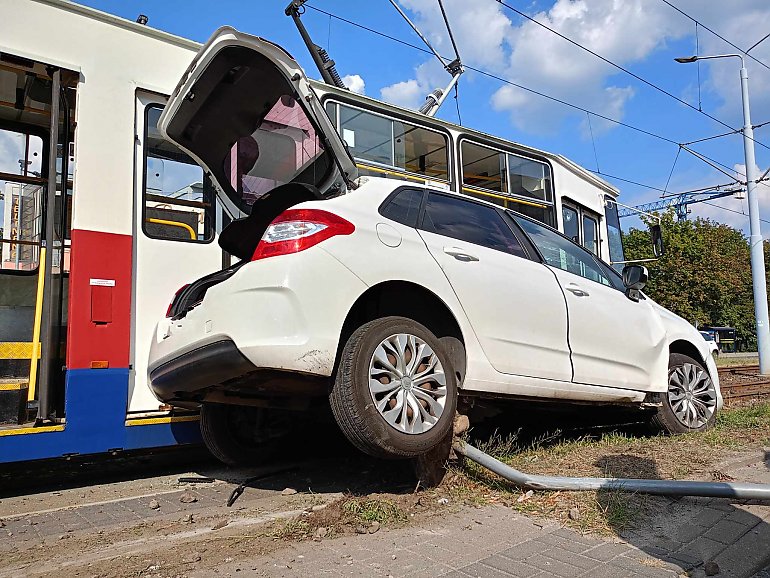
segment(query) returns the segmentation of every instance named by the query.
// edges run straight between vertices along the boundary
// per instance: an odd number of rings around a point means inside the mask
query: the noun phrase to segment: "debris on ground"
[[[188,492],[184,492],[180,497],[179,501],[186,504],[190,503],[194,503],[198,501],[196,497],[192,494]]]
[[[150,509],[157,510],[160,508],[160,504],[157,499],[153,499],[149,502],[148,506]]]
[[[282,489],[281,495],[286,496],[297,494],[297,490],[296,489],[287,487],[283,491]]]
[[[715,576],[719,574],[721,570],[717,563],[713,561],[708,561],[704,566],[704,571],[707,576]]]
[[[227,526],[229,522],[227,521],[229,520],[221,520],[213,526],[212,526],[211,530],[218,530],[223,528]]]

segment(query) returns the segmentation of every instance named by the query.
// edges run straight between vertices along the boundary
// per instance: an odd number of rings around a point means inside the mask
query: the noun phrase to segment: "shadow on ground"
[[[720,498],[643,496],[612,491],[598,492],[597,499],[607,517],[607,522],[620,537],[649,555],[651,559],[677,566],[691,575],[748,576],[761,569],[770,561],[767,543],[770,527],[756,512],[758,504],[747,500]],[[608,477],[662,479],[654,460],[630,455],[606,455],[594,463]],[[645,521],[642,527],[627,529],[628,515],[641,515]]]
[[[377,492],[405,493],[413,491],[416,482],[409,462],[376,460],[360,453],[351,446],[334,423],[325,421],[302,426],[293,436],[281,441],[273,458],[267,463],[245,468],[229,468],[216,461],[201,445],[112,455],[85,456],[14,464],[0,469],[0,499],[31,494],[167,476],[206,478],[240,484],[252,478],[259,478],[249,483],[249,487],[270,490],[282,490],[287,487],[318,493],[343,492],[356,495]]]

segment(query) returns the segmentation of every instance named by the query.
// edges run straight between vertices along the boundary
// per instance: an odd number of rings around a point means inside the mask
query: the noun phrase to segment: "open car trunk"
[[[222,205],[234,220],[220,233],[219,244],[224,250],[241,260],[249,261],[266,227],[275,217],[288,208],[302,202],[342,194],[358,173],[354,163],[296,61],[280,47],[260,38],[240,33],[229,27],[222,27],[204,45],[177,86],[158,122],[160,132],[192,156],[210,176]],[[179,293],[172,307],[172,315],[182,315],[202,299],[207,288],[228,278],[241,264],[236,265],[198,280]]]

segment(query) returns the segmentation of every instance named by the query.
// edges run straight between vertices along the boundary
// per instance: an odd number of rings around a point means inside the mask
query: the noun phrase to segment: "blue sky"
[[[494,0],[444,0],[465,63],[679,143],[717,135],[731,130],[525,19]],[[725,59],[687,65],[675,64],[673,57],[695,54],[695,24],[662,0],[506,0],[509,5],[533,17],[694,106],[733,128],[742,127],[738,59]],[[460,80],[460,111],[465,125],[566,156],[589,169],[623,178],[663,189],[675,192],[731,182],[729,178],[683,150],[674,166],[678,146],[593,117],[589,125],[586,114],[469,71]],[[317,43],[329,49],[341,75],[355,78],[368,95],[412,107],[420,104],[428,90],[445,84],[448,78],[438,64],[423,53],[356,28],[309,8],[303,20]],[[288,0],[264,0],[260,2],[188,0],[86,0],[81,3],[133,20],[141,13],[148,15],[150,26],[202,42],[220,25],[228,24],[276,42],[291,52],[312,76],[318,76],[292,22],[283,12]],[[770,4],[765,0],[667,0],[745,51],[770,30]],[[312,0],[307,4],[415,44],[421,43],[387,0],[356,2],[337,0]],[[442,54],[451,54],[436,0],[404,0],[400,3]],[[753,125],[770,121],[770,69],[748,59]],[[694,145],[697,150],[733,170],[743,170],[743,145],[739,134]],[[734,212],[703,204],[691,206],[693,213],[747,229],[746,202],[727,197],[713,202]],[[623,202],[632,205],[657,199],[661,192],[605,177],[621,189]],[[701,26],[697,40],[704,55],[736,50]],[[770,67],[770,38],[750,53]],[[762,173],[770,164],[770,149],[757,145],[757,164]],[[770,221],[770,186],[760,188],[762,214]],[[454,101],[449,98],[438,115],[454,121],[458,120]],[[756,130],[755,140],[770,146],[770,125]],[[770,223],[762,223],[765,236],[770,236]]]

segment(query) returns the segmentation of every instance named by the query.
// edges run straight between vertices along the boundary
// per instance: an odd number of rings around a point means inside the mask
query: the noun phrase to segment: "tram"
[[[198,43],[64,0],[0,0],[3,16],[0,38],[0,463],[198,443],[198,414],[162,405],[149,390],[146,362],[155,322],[163,316],[176,290],[187,282],[227,266],[232,258],[216,244],[218,233],[231,219],[201,167],[161,136],[156,125],[168,97],[200,48]],[[623,263],[616,188],[568,159],[316,81],[311,84],[364,175],[390,176],[492,201],[552,225],[610,263]]]

